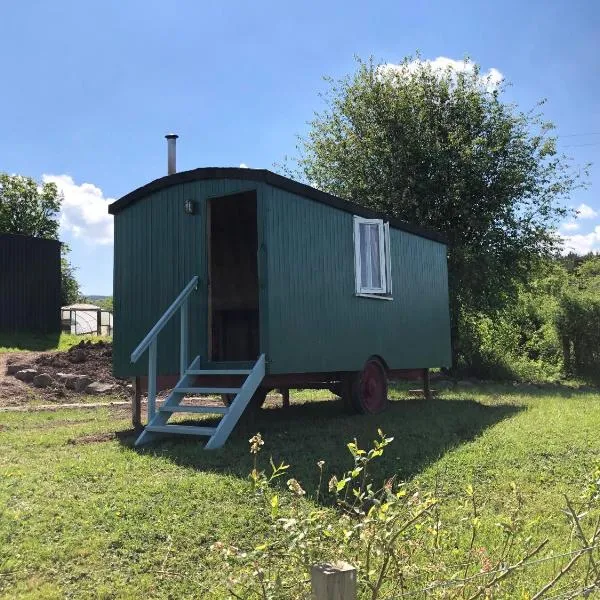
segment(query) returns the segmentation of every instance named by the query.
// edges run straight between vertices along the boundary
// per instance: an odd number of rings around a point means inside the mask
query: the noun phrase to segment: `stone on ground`
[[[77,392],[81,392],[85,390],[89,384],[93,383],[93,378],[85,375],[79,375],[73,382],[73,389]]]
[[[82,363],[86,361],[87,357],[86,353],[83,349],[79,348],[75,348],[75,349],[69,352],[69,360],[73,363]]]
[[[39,373],[34,369],[29,368],[18,371],[15,375],[15,377],[20,380],[26,382],[32,382],[34,378]]]
[[[32,366],[31,364],[16,363],[7,365],[6,372],[7,375],[14,375],[18,372],[26,369],[30,369]]]
[[[52,377],[46,373],[42,373],[37,375],[33,379],[33,386],[40,388],[44,388],[52,385],[53,381]]]
[[[109,383],[93,382],[86,387],[85,392],[90,394],[97,395],[106,394],[114,391],[115,387],[114,385]]]

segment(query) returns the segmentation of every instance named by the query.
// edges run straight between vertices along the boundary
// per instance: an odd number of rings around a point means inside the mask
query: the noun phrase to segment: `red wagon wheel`
[[[352,404],[355,411],[364,414],[375,414],[384,410],[388,404],[387,391],[388,393],[387,376],[386,371],[384,366],[380,360],[376,358],[371,358],[366,362],[362,371],[356,376],[352,386]]]

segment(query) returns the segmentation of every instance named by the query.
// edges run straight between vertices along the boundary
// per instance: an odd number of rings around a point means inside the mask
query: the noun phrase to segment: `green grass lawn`
[[[302,483],[312,504],[318,479],[317,460],[325,460],[326,478],[352,465],[345,444],[355,437],[367,446],[379,427],[396,439],[378,462],[373,477],[380,481],[392,475],[440,490],[442,517],[450,526],[461,529],[465,487],[472,483],[480,506],[481,530],[480,547],[497,543],[496,520],[510,502],[511,481],[522,491],[531,536],[551,538],[545,554],[568,551],[570,530],[562,513],[564,493],[577,498],[600,456],[600,396],[566,390],[522,392],[503,385],[444,393],[441,398],[430,401],[408,399],[403,391],[392,394],[399,398],[383,415],[363,417],[343,415],[340,401],[323,401],[316,395],[298,394],[304,401],[287,410],[265,409],[249,430],[237,432],[221,451],[204,452],[197,440],[167,440],[143,451],[133,451],[128,414],[108,409],[0,414],[0,598],[227,598],[227,568],[221,555],[209,549],[217,540],[250,550],[272,535],[270,518],[252,494],[247,476],[253,465],[248,450],[248,431],[261,431],[266,442],[261,457],[263,463],[270,457],[290,463],[290,474]],[[519,580],[519,590],[535,591],[557,565],[545,563]],[[107,434],[107,441],[97,441],[99,434]]]
[[[86,340],[95,341],[110,341],[112,338],[92,335],[76,335],[62,332],[53,334],[41,334],[20,332],[15,334],[7,333],[0,333],[0,353],[5,353],[27,351],[45,351],[54,350],[65,351],[81,342]]]

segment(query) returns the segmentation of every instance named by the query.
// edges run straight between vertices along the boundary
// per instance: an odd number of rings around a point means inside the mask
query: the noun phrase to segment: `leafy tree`
[[[40,185],[32,178],[23,176],[0,173],[0,231],[50,239],[58,239],[58,222],[57,217],[60,210],[62,199],[54,182]]]
[[[72,266],[68,259],[69,247],[65,244],[63,244],[61,250],[61,306],[69,305],[78,302],[81,298],[81,296],[79,284],[75,276],[75,267]]]
[[[591,253],[585,256],[575,271],[575,278],[577,287],[582,290],[597,294],[600,300],[600,254],[595,254]]]
[[[50,239],[58,239],[58,216],[62,201],[62,197],[54,183],[39,184],[32,178],[24,176],[0,173],[0,233],[10,233]],[[61,251],[61,305],[69,304],[77,301],[80,295],[79,286],[74,274],[75,269],[68,260],[69,247],[63,244]]]
[[[557,257],[557,260],[566,268],[569,273],[575,272],[578,267],[590,260],[600,259],[600,253],[589,252],[588,254],[583,255],[577,254],[571,251],[564,255]]]
[[[113,298],[114,297],[111,296],[101,299],[95,301],[95,304],[106,310],[113,312],[114,308],[113,307]]]
[[[393,67],[358,60],[357,72],[338,81],[329,80],[325,111],[316,114],[306,137],[300,138],[299,157],[289,171],[321,189],[397,218],[441,231],[448,237],[451,310],[455,341],[460,314],[492,313],[505,307],[542,258],[554,255],[561,243],[555,227],[569,212],[565,205],[566,198],[580,183],[580,177],[565,157],[557,153],[552,124],[544,121],[540,112],[520,112],[516,106],[503,100],[504,86],[492,87],[490,81],[482,81],[477,64],[463,71],[435,69],[418,56]],[[460,345],[455,346],[455,359],[460,353]]]

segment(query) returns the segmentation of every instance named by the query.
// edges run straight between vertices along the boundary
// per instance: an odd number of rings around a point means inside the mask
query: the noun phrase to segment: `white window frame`
[[[367,297],[391,300],[392,286],[390,253],[390,243],[389,224],[380,219],[370,219],[354,216],[354,239],[355,261],[355,291],[357,296]],[[380,241],[379,250],[380,270],[382,283],[381,287],[365,287],[361,285],[361,275],[360,230],[360,225],[377,225],[379,230],[379,237]],[[366,246],[369,247],[368,240]]]

